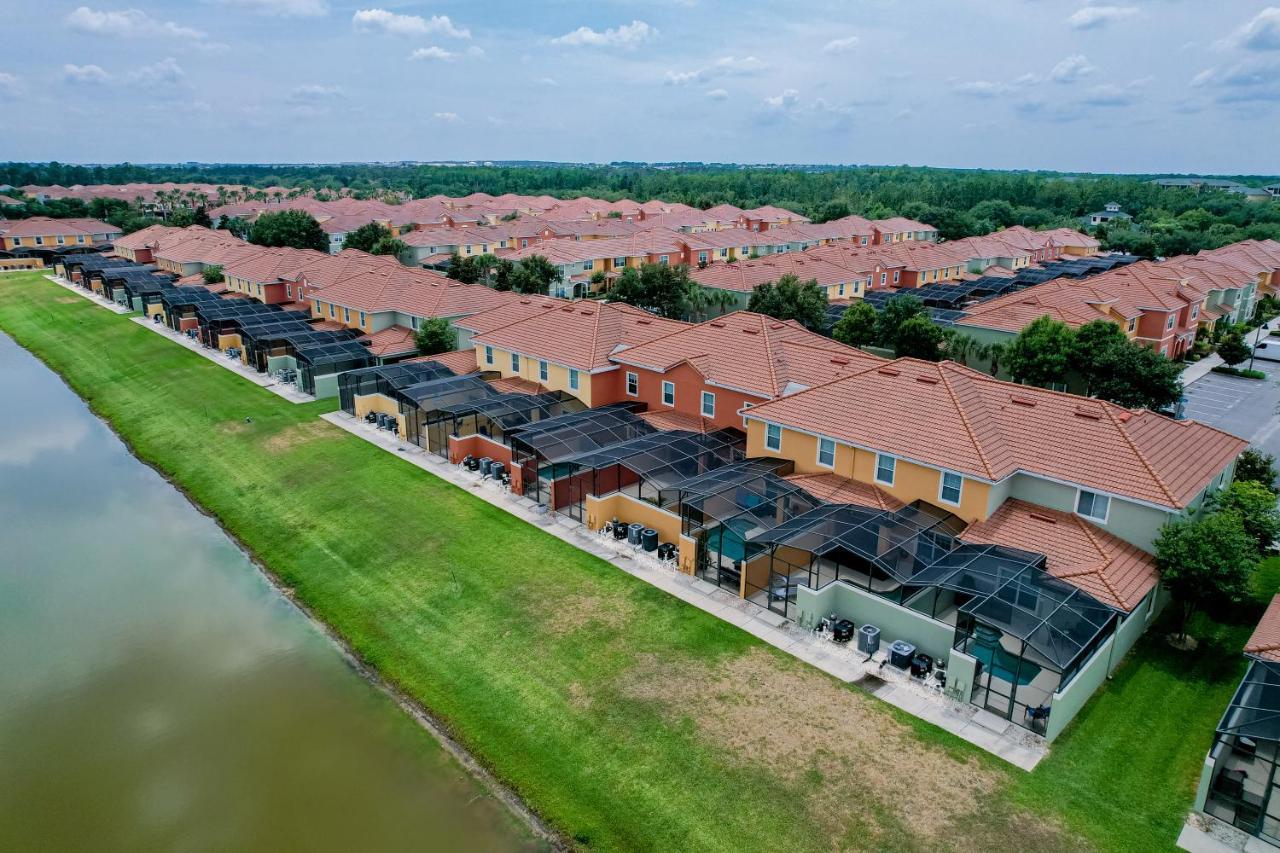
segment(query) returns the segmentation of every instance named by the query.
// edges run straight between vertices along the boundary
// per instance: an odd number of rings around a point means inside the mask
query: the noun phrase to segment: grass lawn
[[[1173,653],[1149,636],[1033,774],[1025,774],[798,661],[316,418],[333,402],[295,406],[34,274],[0,275],[0,327],[51,365],[151,463],[162,469],[241,538],[306,605],[343,635],[359,655],[442,720],[454,735],[568,839],[595,849],[819,850],[1172,849],[1213,730],[1238,677],[1249,613],[1230,625],[1202,620],[1199,632],[1212,638],[1194,655]]]

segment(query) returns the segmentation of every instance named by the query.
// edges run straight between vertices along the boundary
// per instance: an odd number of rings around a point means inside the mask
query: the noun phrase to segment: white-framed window
[[[22,239],[24,238],[14,236],[16,237],[11,238],[12,245],[16,247],[22,245]]]
[[[887,284],[887,273],[881,273],[880,277],[880,281],[881,285]]]
[[[1191,308],[1190,316],[1194,321],[1198,316],[1198,305],[1193,305]]]
[[[838,285],[838,295],[842,297],[845,296],[846,286],[843,282]]]
[[[584,260],[583,263],[583,270],[592,270],[594,267],[594,260]]]
[[[578,390],[580,386],[580,374],[578,369],[571,368],[568,373],[569,383],[570,390]]]
[[[893,279],[894,283],[898,283],[900,280],[900,271],[895,271],[893,274]]]
[[[662,404],[669,406],[674,406],[675,402],[675,390],[674,383],[670,381],[662,381],[661,393]]]
[[[876,482],[891,486],[893,485],[896,471],[896,458],[890,455],[884,454],[877,454],[875,478]]]
[[[416,332],[420,326],[420,319],[416,316],[410,316],[411,329]]]
[[[728,249],[723,248],[719,250],[719,257],[726,258],[728,253]]]
[[[1171,313],[1167,319],[1166,330],[1173,329],[1176,319],[1176,315]]]
[[[37,236],[34,238],[36,246],[42,246],[44,243],[44,236]]]
[[[940,480],[939,501],[957,506],[961,500],[963,484],[963,477],[955,472],[943,471]]]
[[[1063,382],[1050,382],[1048,386],[1049,390],[1066,393],[1068,389],[1067,383]]]
[[[517,353],[511,353],[510,361],[511,369],[514,372],[518,373],[520,370],[520,355]]]
[[[87,235],[77,235],[76,243],[81,244],[85,244],[87,241]]]
[[[618,257],[614,258],[614,268],[621,268],[626,266],[626,256],[622,257]]]
[[[539,360],[539,379],[544,382],[548,380],[549,372],[549,364],[544,360]]]
[[[349,323],[351,318],[350,314],[350,310],[348,308],[344,308],[343,313],[343,317],[344,323]]]
[[[766,424],[765,449],[772,451],[780,451],[781,447],[781,429],[780,425],[774,424]]]
[[[292,299],[293,296],[292,291],[292,287],[290,283],[286,283],[286,295],[288,299]]]
[[[1110,500],[1109,496],[1096,493],[1082,489],[1078,491],[1076,512],[1084,517],[1105,523],[1108,517]]]
[[[366,326],[366,312],[360,310],[359,315],[359,323],[361,327]]]
[[[65,245],[65,238],[63,235],[59,235],[55,238],[58,245]]]
[[[669,255],[661,255],[659,259],[659,263],[664,266],[669,265]]]
[[[701,394],[701,413],[704,417],[713,418],[715,415],[716,398],[714,392],[703,391]]]
[[[701,251],[699,254],[699,263],[706,263],[708,260],[708,253],[705,251]]]
[[[1127,325],[1127,331],[1132,332],[1136,329],[1136,318],[1130,318]]]
[[[336,307],[333,303],[329,303],[329,314],[331,318],[336,318]]]
[[[833,468],[835,461],[835,443],[833,439],[823,437],[819,439],[817,451],[817,464],[822,467]]]
[[[485,363],[490,365],[494,364],[494,352],[492,346],[486,345],[484,348]]]
[[[630,396],[638,396],[638,374],[634,372],[627,372],[625,376],[626,386],[626,393]]]

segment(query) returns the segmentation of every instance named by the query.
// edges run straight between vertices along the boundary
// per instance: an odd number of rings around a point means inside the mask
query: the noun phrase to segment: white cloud
[[[125,38],[175,38],[194,41],[204,40],[206,34],[201,31],[169,21],[161,21],[137,9],[130,9],[114,11],[97,11],[81,5],[66,17],[66,22],[71,28],[81,32]]]
[[[167,57],[153,64],[141,67],[125,75],[126,82],[137,85],[152,86],[175,86],[185,81],[186,76],[185,72],[173,57]]]
[[[1084,6],[1068,17],[1067,22],[1073,29],[1084,30],[1101,28],[1113,22],[1136,15],[1138,11],[1137,7],[1129,6]]]
[[[1082,54],[1074,54],[1065,58],[1055,65],[1049,74],[1049,80],[1060,83],[1070,83],[1095,72],[1097,68]]]
[[[571,46],[615,47],[631,48],[658,35],[658,30],[643,21],[634,20],[629,24],[601,31],[584,26],[558,37],[551,39],[552,44]]]
[[[318,17],[327,15],[329,10],[325,0],[218,0],[225,5],[240,7],[264,15],[275,17]]]
[[[354,12],[352,20],[355,29],[363,31],[379,31],[400,35],[429,35],[437,33],[460,39],[468,39],[472,36],[469,30],[455,26],[448,16],[434,15],[429,18],[413,15],[397,14],[384,9],[365,9]]]
[[[850,50],[859,43],[859,36],[849,36],[843,38],[835,39],[830,41],[823,47],[823,51],[828,54],[837,54],[846,52]]]
[[[486,121],[491,125],[497,127],[507,126],[508,122],[506,119],[496,116],[491,115],[486,117]]]
[[[1258,51],[1280,50],[1280,7],[1267,7],[1259,12],[1256,16],[1240,28],[1230,41],[1238,46]]]
[[[666,85],[682,85],[707,82],[719,77],[742,76],[750,75],[766,70],[768,66],[755,56],[738,57],[730,55],[717,59],[708,67],[691,71],[678,72],[670,70],[666,72],[664,81]]]
[[[726,100],[729,96],[729,93],[723,87],[710,90],[706,93],[707,97],[713,100],[720,101]]]
[[[4,72],[0,72],[0,98],[16,98],[20,96],[21,92],[21,87],[19,78],[15,74]]]
[[[767,109],[775,111],[787,111],[792,110],[799,106],[799,92],[794,89],[788,88],[778,95],[774,96],[766,97],[763,102]]]
[[[447,123],[461,123],[463,120],[456,112],[434,112],[433,117],[439,121]]]
[[[458,57],[457,53],[446,50],[437,46],[430,46],[423,48],[419,48],[415,50],[410,54],[409,59],[413,60],[422,61],[430,60],[435,61],[452,61]]]
[[[109,79],[110,75],[99,66],[92,64],[81,65],[69,64],[63,64],[63,77],[69,81],[82,83],[103,82]]]
[[[553,78],[549,77],[539,77],[534,82],[540,85],[551,87],[556,87],[560,84]]]
[[[288,95],[288,100],[294,103],[307,103],[320,102],[340,98],[345,95],[345,90],[340,86],[331,86],[316,84],[295,87]]]
[[[989,81],[968,81],[956,85],[954,89],[957,93],[969,95],[976,97],[989,98],[1000,96],[1009,93],[1014,87],[1008,83]]]
[[[1213,97],[1218,103],[1231,104],[1258,102],[1280,102],[1280,61],[1265,60],[1254,57],[1246,59],[1223,68],[1211,67],[1200,72],[1191,81],[1192,87],[1217,90]]]

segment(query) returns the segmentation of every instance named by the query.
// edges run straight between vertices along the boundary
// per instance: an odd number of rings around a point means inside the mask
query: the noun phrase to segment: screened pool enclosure
[[[1248,669],[1217,728],[1214,745],[1210,753],[1209,784],[1203,810],[1208,814],[1274,845],[1280,846],[1280,775],[1276,772],[1280,761],[1280,662],[1256,658],[1250,661]]]

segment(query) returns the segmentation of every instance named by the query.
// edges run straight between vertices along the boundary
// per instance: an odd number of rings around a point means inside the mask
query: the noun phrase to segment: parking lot
[[[1185,409],[1186,417],[1206,423],[1246,439],[1270,453],[1280,456],[1280,363],[1256,359],[1253,368],[1267,373],[1267,380],[1253,380],[1211,373],[1191,384],[1186,390],[1187,401]]]

